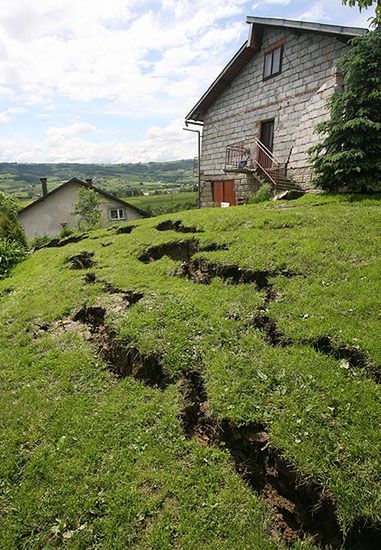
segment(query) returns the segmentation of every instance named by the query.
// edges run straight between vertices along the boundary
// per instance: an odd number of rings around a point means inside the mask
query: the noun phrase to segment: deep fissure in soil
[[[284,458],[280,450],[270,444],[266,426],[261,423],[251,423],[240,426],[228,419],[218,422],[210,411],[206,389],[200,373],[194,369],[184,372],[179,382],[179,388],[183,396],[184,403],[180,416],[186,438],[195,438],[201,445],[215,445],[227,449],[233,461],[237,472],[255,492],[265,500],[272,512],[272,532],[276,541],[281,539],[290,543],[307,535],[312,538],[313,542],[321,547],[342,548],[349,550],[375,550],[381,532],[379,525],[368,526],[360,520],[351,530],[345,540],[338,521],[337,504],[331,493],[315,481],[302,476],[295,466]]]
[[[79,253],[68,258],[68,262],[71,263],[70,269],[76,270],[83,269],[87,269],[92,267],[97,263],[92,259],[95,253],[91,252],[84,251]]]
[[[169,220],[159,223],[155,228],[159,231],[170,231],[172,230],[181,233],[202,233],[203,231],[194,226],[186,226],[182,224],[181,220],[171,221],[173,220]]]
[[[106,326],[105,321],[107,312],[105,308],[97,306],[85,307],[77,312],[73,319],[87,325],[90,332],[90,338],[96,347],[99,354],[107,364],[110,371],[116,375],[122,377],[131,376],[138,380],[142,380],[145,384],[164,390],[171,382],[170,378],[164,373],[158,354],[144,354],[136,347],[131,345],[128,341],[119,338],[117,333],[113,328]]]

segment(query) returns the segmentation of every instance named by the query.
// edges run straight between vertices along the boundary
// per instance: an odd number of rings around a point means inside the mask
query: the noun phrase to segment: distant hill
[[[64,163],[54,164],[50,163],[36,164],[0,163],[0,191],[17,195],[21,199],[35,198],[40,192],[39,178],[47,175],[49,191],[62,182],[74,176],[81,178],[92,177],[95,184],[106,190],[114,192],[120,196],[131,196],[153,191],[170,192],[177,190],[191,191],[195,183],[195,179],[192,174],[193,160],[188,159],[166,162],[131,163],[123,164],[94,164]],[[138,187],[140,192],[135,192]]]

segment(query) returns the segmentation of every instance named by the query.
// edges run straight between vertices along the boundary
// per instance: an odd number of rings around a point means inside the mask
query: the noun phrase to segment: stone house
[[[265,181],[269,182],[276,192],[287,189],[311,190],[312,169],[308,161],[308,150],[319,138],[314,132],[315,125],[328,116],[327,101],[335,89],[342,88],[343,78],[337,65],[340,58],[350,47],[349,41],[354,37],[366,34],[366,29],[270,18],[248,17],[249,31],[248,40],[239,50],[186,117],[186,125],[195,124],[202,127],[202,150],[200,160],[200,197],[201,207],[224,203],[240,204]]]
[[[41,178],[42,190],[41,197],[21,210],[19,214],[19,220],[30,240],[37,236],[46,235],[50,237],[57,236],[64,227],[77,228],[79,217],[72,214],[73,204],[78,199],[77,192],[83,187],[92,189],[99,194],[102,200],[100,206],[104,223],[114,223],[120,221],[127,221],[147,216],[147,213],[132,205],[94,186],[90,178],[84,181],[74,177],[49,192],[47,190],[47,178]]]

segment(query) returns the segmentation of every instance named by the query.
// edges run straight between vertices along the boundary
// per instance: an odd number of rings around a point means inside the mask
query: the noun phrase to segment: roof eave
[[[325,34],[330,34],[338,36],[344,36],[349,38],[353,38],[357,36],[362,36],[368,33],[368,29],[357,27],[351,27],[317,23],[305,21],[292,20],[280,18],[274,18],[247,16],[246,23],[265,26],[288,28],[303,31],[319,32]]]

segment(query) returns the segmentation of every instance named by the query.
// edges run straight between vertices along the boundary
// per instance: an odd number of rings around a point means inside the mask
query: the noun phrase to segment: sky
[[[164,161],[196,156],[196,135],[183,131],[184,119],[187,114],[248,36],[247,15],[299,19],[326,23],[367,27],[374,10],[362,11],[341,5],[341,0],[260,0],[248,2],[241,0],[1,0],[0,21],[0,162],[63,162],[112,163]]]

